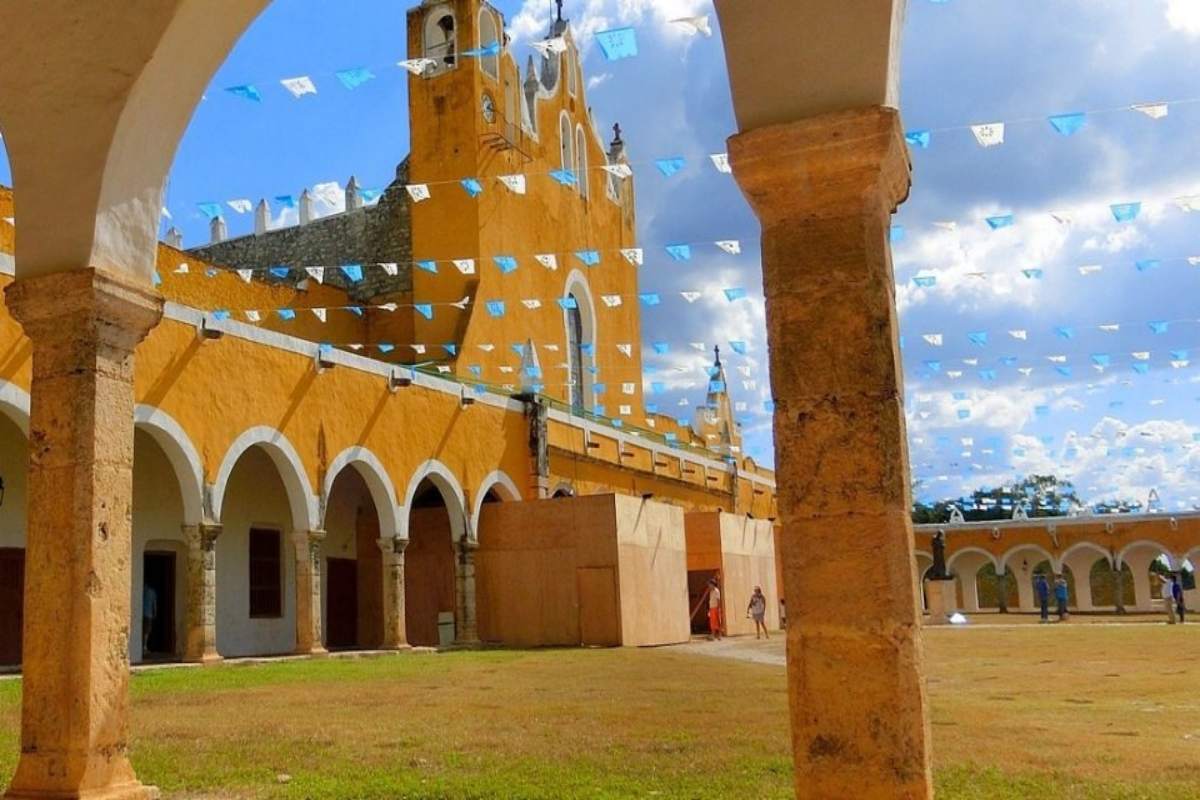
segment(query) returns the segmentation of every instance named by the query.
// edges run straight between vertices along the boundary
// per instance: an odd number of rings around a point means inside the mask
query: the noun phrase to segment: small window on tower
[[[573,48],[569,47],[562,56],[568,79],[568,91],[571,96],[575,96],[577,92],[577,68],[575,59],[573,56]]]
[[[436,74],[452,68],[456,65],[457,58],[456,39],[456,26],[453,13],[449,8],[444,6],[430,12],[426,19],[424,31],[424,56],[436,61],[438,65],[429,72]]]
[[[490,11],[485,8],[480,10],[479,19],[479,41],[478,46],[480,50],[486,53],[493,49],[498,48],[501,44],[495,17]],[[498,49],[495,55],[486,54],[480,57],[480,65],[482,72],[496,80],[499,76],[499,65],[500,59]]]

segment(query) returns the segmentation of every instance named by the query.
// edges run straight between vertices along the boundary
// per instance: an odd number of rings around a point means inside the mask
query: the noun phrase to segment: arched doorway
[[[291,498],[276,462],[261,443],[248,446],[237,458],[225,483],[220,510],[221,534],[216,543],[217,585],[216,600],[217,648],[224,657],[290,653],[296,648],[296,576],[293,537],[297,530]]]
[[[456,630],[456,565],[452,508],[457,505],[455,498],[447,498],[439,484],[427,476],[418,485],[409,504],[409,543],[405,552],[405,617],[409,643],[416,646],[438,646],[453,641]]]
[[[489,508],[505,501],[517,501],[521,499],[520,491],[512,480],[503,472],[497,471],[488,476],[480,487],[482,494],[478,494],[474,514],[476,535],[478,546],[474,562],[475,601],[477,634],[481,641],[500,643],[504,640],[498,615],[499,605],[512,590],[512,570],[515,565],[510,553],[501,557],[499,548],[504,547],[504,530],[496,514],[489,512]]]
[[[135,429],[134,442],[130,639],[129,650],[131,662],[175,660],[181,656],[186,640],[188,553],[184,530],[184,509],[180,486],[168,456],[150,433],[139,427]]]
[[[1117,556],[1117,563],[1129,566],[1133,587],[1134,601],[1133,608],[1142,614],[1162,609],[1162,592],[1165,585],[1159,576],[1165,576],[1178,569],[1179,564],[1169,550],[1157,542],[1149,541],[1136,541],[1123,548]]]
[[[3,481],[3,494],[0,498],[0,668],[20,665],[22,657],[22,629],[24,617],[24,575],[26,532],[26,480],[28,457],[27,439],[23,428],[24,418],[20,424],[6,408],[0,411],[0,477]]]
[[[326,501],[325,520],[326,541],[324,546],[325,568],[322,574],[322,589],[325,642],[328,649],[378,648],[383,643],[383,558],[378,543],[382,535],[380,514],[367,483],[357,467],[347,467],[337,473]]]

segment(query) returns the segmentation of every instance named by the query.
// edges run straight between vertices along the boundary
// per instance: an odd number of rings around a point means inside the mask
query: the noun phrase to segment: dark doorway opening
[[[706,595],[709,579],[718,578],[717,570],[689,570],[688,575],[689,609],[691,612],[690,627],[692,634],[708,634],[710,630],[708,615],[708,600]]]
[[[327,558],[327,628],[326,643],[328,648],[353,648],[358,646],[357,624],[358,616],[358,566],[355,559]]]
[[[146,552],[144,556],[142,611],[143,660],[168,659],[176,656],[176,611],[175,607],[176,583],[176,555],[172,552]]]
[[[18,548],[0,548],[0,666],[18,666],[22,660],[23,595],[25,550]]]

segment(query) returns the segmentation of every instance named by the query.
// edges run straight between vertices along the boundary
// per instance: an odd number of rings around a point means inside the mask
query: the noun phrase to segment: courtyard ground
[[[167,798],[782,798],[792,796],[782,642],[778,639],[643,650],[567,650],[463,652],[155,670],[134,676],[133,759],[142,779],[160,785]],[[927,629],[926,638],[938,798],[1069,798],[1076,800],[1200,797],[1200,626],[1066,625]],[[19,681],[0,681],[0,781],[12,772],[18,747]]]

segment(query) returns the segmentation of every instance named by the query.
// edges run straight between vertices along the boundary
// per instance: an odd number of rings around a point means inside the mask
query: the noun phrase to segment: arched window
[[[567,79],[568,91],[571,96],[577,95],[577,69],[574,56],[574,48],[569,46],[567,50],[562,55],[564,66],[567,73]]]
[[[430,11],[426,18],[424,29],[424,56],[435,60],[438,66],[431,68],[431,73],[436,74],[452,68],[456,65],[456,25],[452,10],[446,5]]]
[[[586,201],[589,195],[588,187],[589,183],[588,176],[589,175],[586,137],[582,126],[577,126],[576,133],[576,175],[579,192]]]
[[[569,395],[571,408],[578,411],[585,409],[583,354],[582,350],[583,340],[583,326],[578,297],[572,293],[567,296],[574,301],[574,306],[566,310],[567,342],[570,390]]]
[[[564,111],[560,116],[560,155],[561,169],[565,171],[571,171],[575,169],[572,143],[573,139],[573,135],[571,121],[568,115]]]
[[[501,44],[495,17],[487,8],[481,8],[479,15],[479,36],[478,47],[482,50],[494,44]],[[482,72],[494,79],[498,79],[500,58],[498,53],[494,55],[484,55],[479,59]]]

